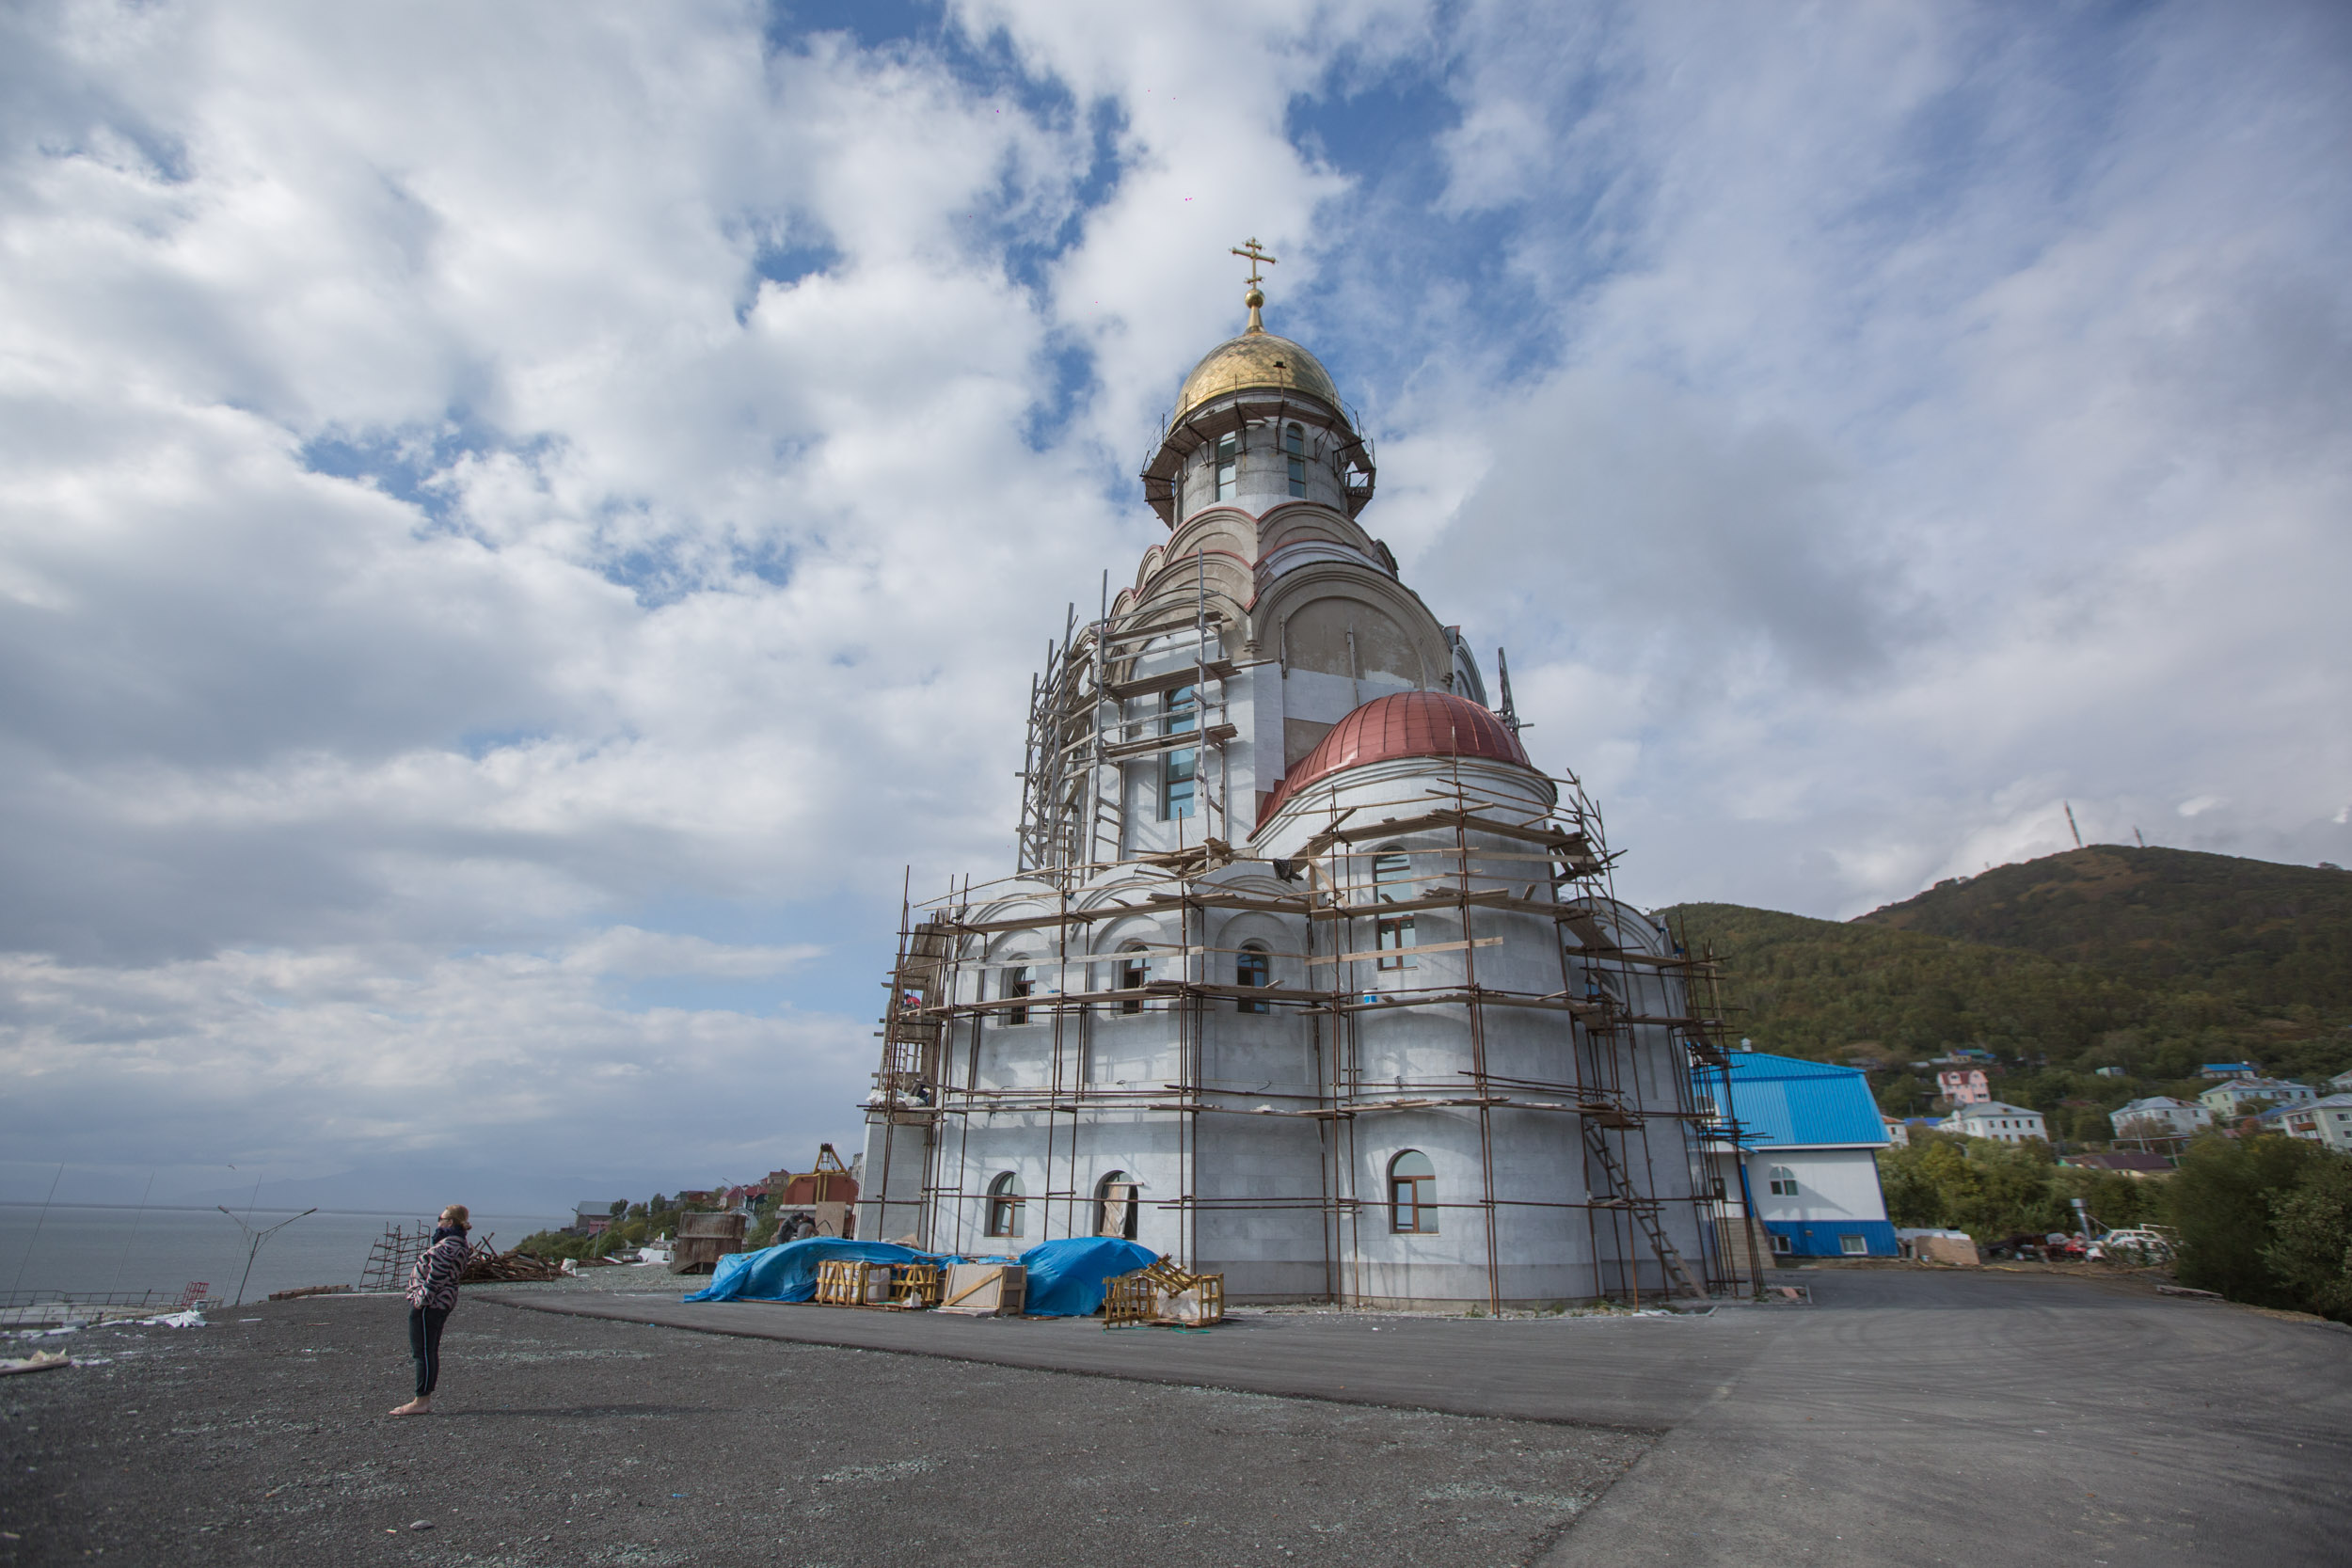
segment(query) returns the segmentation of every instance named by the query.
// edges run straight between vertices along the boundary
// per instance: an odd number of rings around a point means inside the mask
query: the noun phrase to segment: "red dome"
[[[1533,768],[1516,737],[1489,709],[1464,697],[1438,691],[1417,690],[1394,693],[1366,702],[1344,716],[1279,784],[1260,816],[1261,824],[1272,818],[1288,799],[1319,780],[1347,768],[1398,758],[1457,756],[1485,758]]]

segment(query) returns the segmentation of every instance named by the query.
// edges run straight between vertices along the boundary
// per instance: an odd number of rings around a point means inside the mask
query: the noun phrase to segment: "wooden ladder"
[[[1681,1293],[1703,1300],[1706,1292],[1694,1282],[1683,1259],[1658,1222],[1656,1200],[1636,1196],[1629,1176],[1608,1145],[1602,1129],[1589,1121],[1584,1124],[1585,1142],[1608,1177],[1616,1201],[1610,1206],[1623,1208],[1630,1212],[1655,1250],[1669,1284],[1668,1294]]]

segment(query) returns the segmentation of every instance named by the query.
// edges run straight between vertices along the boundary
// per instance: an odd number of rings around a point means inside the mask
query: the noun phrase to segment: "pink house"
[[[1987,1075],[1981,1069],[1942,1069],[1938,1074],[1939,1093],[1954,1106],[1989,1102],[1992,1099]]]

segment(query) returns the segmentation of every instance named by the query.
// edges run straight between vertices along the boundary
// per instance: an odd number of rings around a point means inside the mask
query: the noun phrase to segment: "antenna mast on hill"
[[[2066,817],[2077,849],[2084,847],[2083,840],[2071,807],[2071,802],[2066,802],[2064,806]]]

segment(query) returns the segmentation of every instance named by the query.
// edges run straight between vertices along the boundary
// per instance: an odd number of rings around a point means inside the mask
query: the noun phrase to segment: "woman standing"
[[[465,1205],[452,1205],[443,1211],[432,1241],[414,1265],[405,1294],[410,1305],[409,1339],[416,1369],[416,1398],[389,1412],[396,1416],[428,1413],[439,1369],[439,1347],[443,1327],[457,1300],[461,1275],[471,1252],[469,1244],[469,1212]]]

